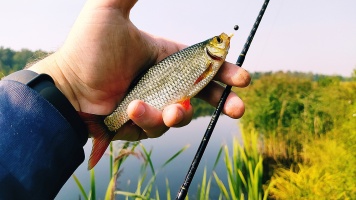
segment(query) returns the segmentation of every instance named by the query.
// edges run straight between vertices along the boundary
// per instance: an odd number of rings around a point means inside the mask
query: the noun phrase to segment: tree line
[[[44,57],[53,52],[48,52],[40,50],[31,51],[31,50],[24,48],[19,51],[16,51],[10,48],[5,48],[2,46],[0,46],[0,72],[3,76],[13,72],[23,69],[27,65],[34,62],[39,59]],[[349,81],[356,78],[356,69],[354,69],[350,77],[345,77],[337,75],[333,76],[329,76],[320,74],[307,73],[301,72],[293,72],[289,71],[285,73],[294,77],[305,78],[309,78],[313,80],[313,81],[317,81],[322,80],[326,84],[327,84],[336,80],[339,81]],[[256,72],[250,73],[255,81],[265,75],[271,75],[276,72],[269,71],[271,72]]]
[[[13,72],[23,69],[26,65],[31,63],[49,54],[47,52],[40,50],[32,51],[28,49],[21,49],[20,51],[16,51],[9,48],[5,48],[1,46],[0,47],[0,77],[6,76],[7,75]]]

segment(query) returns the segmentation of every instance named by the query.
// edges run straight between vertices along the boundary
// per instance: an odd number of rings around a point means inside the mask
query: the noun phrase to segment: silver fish
[[[213,78],[225,60],[227,54],[230,46],[230,40],[232,35],[223,34],[186,48],[169,56],[150,68],[143,76],[112,113],[104,118],[104,119],[88,113],[79,113],[88,126],[90,134],[93,138],[93,147],[89,162],[89,169],[95,166],[100,159],[113,138],[122,125],[126,123],[129,119],[128,115],[126,111],[130,102],[138,99],[143,101],[160,110],[163,110],[165,106],[175,103],[180,103],[187,108],[190,104],[189,100],[205,87]]]

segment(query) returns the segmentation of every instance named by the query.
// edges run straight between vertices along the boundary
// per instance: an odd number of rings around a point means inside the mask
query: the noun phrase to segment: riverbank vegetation
[[[317,79],[309,74],[276,72],[259,75],[259,78],[254,80],[248,89],[234,89],[243,99],[246,105],[246,112],[240,123],[244,140],[242,145],[234,138],[230,151],[227,146],[223,146],[215,161],[223,160],[226,168],[226,175],[213,171],[209,178],[205,171],[198,192],[195,196],[199,199],[208,199],[210,189],[213,181],[220,190],[220,199],[353,199],[356,195],[356,145],[356,73],[350,78],[346,79],[335,76],[323,76]],[[139,199],[160,199],[158,192],[144,198],[138,193],[128,193],[116,190],[115,194],[127,195]],[[167,181],[167,193],[163,196],[168,199],[172,199]],[[222,181],[222,177],[227,177],[227,182]]]
[[[224,161],[226,168],[226,174],[219,174],[214,172],[209,176],[205,172],[197,195],[198,199],[208,199],[212,180],[220,189],[220,199],[353,199],[356,195],[356,131],[356,68],[349,77],[317,75],[308,73],[284,72],[252,73],[253,80],[250,86],[242,89],[234,88],[235,92],[245,101],[246,111],[240,122],[244,140],[243,146],[234,140],[230,152],[226,145],[222,147],[215,162]],[[170,199],[169,181],[175,180],[167,180],[167,193],[160,197],[158,191],[154,190],[153,183],[158,170],[153,168],[150,159],[152,152],[148,151],[137,143],[125,143],[119,150],[111,149],[110,173],[112,178],[108,185],[106,200],[116,195],[123,195],[135,199]],[[117,190],[115,184],[119,176],[120,167],[127,157],[132,155],[142,157],[144,161],[136,192],[132,193]],[[0,78],[12,72],[22,69],[27,63],[35,61],[39,57],[48,53],[40,51],[32,52],[25,49],[18,52],[0,47]],[[196,109],[195,117],[202,115],[210,115],[214,109],[193,99],[192,103]],[[95,177],[92,171],[92,186],[89,194],[85,192],[79,180],[74,176],[84,199],[95,199]],[[153,175],[146,186],[142,186],[143,180],[147,180],[146,170],[150,170]],[[181,151],[171,157],[164,166],[186,149],[184,146]],[[222,181],[222,176],[227,176],[227,182]],[[137,147],[141,149],[138,154]]]
[[[281,72],[265,74],[254,80],[247,90],[235,89],[243,99],[246,105],[246,112],[241,121],[246,138],[249,133],[256,132],[260,133],[259,148],[264,161],[264,179],[265,189],[269,184],[269,199],[276,199],[323,199],[353,199],[356,195],[356,171],[355,167],[356,161],[356,69],[351,78],[346,79],[336,76],[324,76],[315,80],[315,76]]]

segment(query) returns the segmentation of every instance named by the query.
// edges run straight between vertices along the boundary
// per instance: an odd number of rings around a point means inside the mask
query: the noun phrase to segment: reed
[[[252,133],[250,137],[243,137],[244,145],[245,146],[241,146],[236,138],[233,138],[232,147],[232,151],[230,154],[228,147],[225,145],[221,147],[224,152],[224,162],[226,167],[227,175],[227,186],[223,183],[216,172],[213,172],[213,175],[218,186],[220,190],[222,198],[229,200],[248,199],[254,199],[258,200],[263,198],[262,178],[263,172],[262,157],[258,151],[258,133]]]
[[[108,184],[105,199],[114,199],[114,193],[116,185],[116,181],[117,177],[118,176],[122,165],[128,156],[133,155],[134,155],[138,157],[141,155],[139,153],[135,151],[135,150],[139,143],[137,142],[124,142],[126,143],[121,143],[121,147],[119,147],[117,153],[112,149],[114,149],[111,143],[110,147],[110,151],[109,153],[110,159],[110,163],[109,167],[110,175],[110,180]],[[85,200],[94,200],[97,198],[96,195],[96,189],[95,172],[93,168],[90,172],[90,189],[88,193],[85,191],[83,186],[78,178],[77,178],[74,173],[72,176],[74,180],[78,187],[81,194]]]
[[[199,184],[198,186],[197,197],[196,199],[199,200],[207,200],[209,199],[211,184],[211,176],[207,181],[207,170],[205,166],[203,173],[203,175],[200,186]]]
[[[233,138],[231,154],[227,145],[222,146],[218,152],[212,171],[212,176],[208,176],[206,166],[204,169],[202,178],[197,190],[196,199],[203,200],[207,200],[210,198],[211,182],[214,178],[220,190],[220,195],[219,199],[262,199],[263,195],[262,182],[262,158],[258,150],[258,133],[253,133],[247,137],[243,137],[244,146],[240,145],[237,139]],[[133,143],[127,142],[121,144],[120,148],[110,147],[110,167],[109,167],[111,178],[108,184],[105,199],[109,200],[113,199],[117,196],[122,196],[126,199],[141,199],[145,200],[154,199],[158,200],[163,198],[169,200],[172,198],[168,179],[166,179],[166,190],[165,194],[160,194],[157,188],[155,189],[155,184],[156,178],[160,171],[175,159],[188,148],[188,145],[185,146],[164,162],[161,167],[155,168],[151,159],[152,154],[152,150],[148,150],[139,142]],[[120,190],[116,189],[116,185],[117,179],[125,161],[130,156],[135,156],[142,159],[141,171],[134,192]],[[95,174],[93,169],[90,176],[91,180],[90,192],[86,193],[81,183],[74,174],[73,177],[84,199],[89,200],[96,199],[95,184]],[[227,174],[227,183],[224,183],[214,171],[220,159],[224,158]],[[187,194],[186,200],[190,199]]]
[[[141,150],[142,148],[143,154],[144,162],[141,167],[141,174],[138,180],[138,183],[136,187],[136,191],[134,192],[130,192],[117,190],[113,193],[119,195],[124,196],[130,199],[160,199],[160,195],[158,190],[153,191],[153,187],[155,186],[155,182],[156,178],[160,171],[170,163],[177,157],[186,150],[189,146],[190,145],[186,145],[178,151],[163,163],[163,165],[157,169],[155,169],[151,159],[152,151],[153,150],[147,151],[147,150],[141,143],[140,146]],[[165,199],[169,200],[170,198],[171,200],[171,193],[169,187],[168,180],[166,180],[166,195]],[[151,177],[145,185],[144,184],[147,178],[148,175],[147,170],[148,172],[148,167],[151,173]]]

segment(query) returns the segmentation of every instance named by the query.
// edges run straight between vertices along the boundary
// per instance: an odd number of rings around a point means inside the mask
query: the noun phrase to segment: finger
[[[129,118],[138,126],[142,129],[143,129],[145,133],[148,138],[153,138],[161,136],[161,135],[169,129],[164,123],[162,117],[162,112],[155,108],[147,104],[140,100],[135,100],[128,105],[127,111]]]
[[[243,101],[233,92],[230,92],[225,103],[222,112],[232,118],[236,119],[241,117],[244,114],[245,108]],[[217,106],[222,94],[224,90],[224,87],[213,81],[208,84],[208,86],[203,89],[197,96],[198,97],[204,100],[210,104],[215,107]]]
[[[224,62],[224,64],[222,65],[214,78],[214,79],[224,83],[228,85],[239,87],[245,87],[249,85],[251,81],[251,78],[248,72],[244,69],[238,66],[228,62]]]
[[[170,55],[183,49],[187,47],[187,45],[182,44],[168,39],[150,34],[143,31],[141,31],[142,35],[154,45],[155,49],[155,51],[156,63],[162,60]]]
[[[149,125],[150,122],[143,122],[144,124],[148,123],[148,125],[139,125],[142,119],[134,119],[135,122],[130,121],[123,125],[119,130],[117,135],[115,135],[114,140],[119,140],[136,141],[149,138],[147,137],[157,137],[161,135],[166,131],[166,127],[181,127],[187,125],[191,121],[193,114],[193,109],[190,104],[187,110],[180,104],[173,104],[166,107],[162,113],[163,119],[165,126],[157,132],[153,132],[155,131],[155,128],[148,128],[142,129],[146,126],[152,127],[153,124]],[[135,101],[130,104],[128,111],[130,114],[132,119],[134,118],[140,118],[144,117],[142,113],[142,108],[139,108],[140,104],[150,107],[150,106],[141,101]],[[158,122],[159,126],[162,125]],[[151,134],[151,132],[155,133]],[[145,111],[146,113],[146,106]]]
[[[238,66],[228,62],[224,62],[220,69],[217,73],[214,79],[222,82],[226,84],[238,87],[245,87],[249,85],[251,81],[251,78],[248,72],[244,69]],[[179,43],[160,37],[155,36],[148,33],[142,32],[156,47],[156,63],[163,59],[172,54],[187,47],[186,45]]]
[[[123,125],[117,132],[113,140],[119,140],[132,141],[136,141],[148,138],[146,134],[143,129],[142,129],[134,123],[131,121],[129,121]]]
[[[167,106],[163,111],[162,117],[163,115],[163,120],[166,126],[171,127],[181,127],[186,125],[189,124],[192,119],[193,113],[193,109],[191,105],[189,105],[188,109],[186,109],[180,104],[174,104]]]

